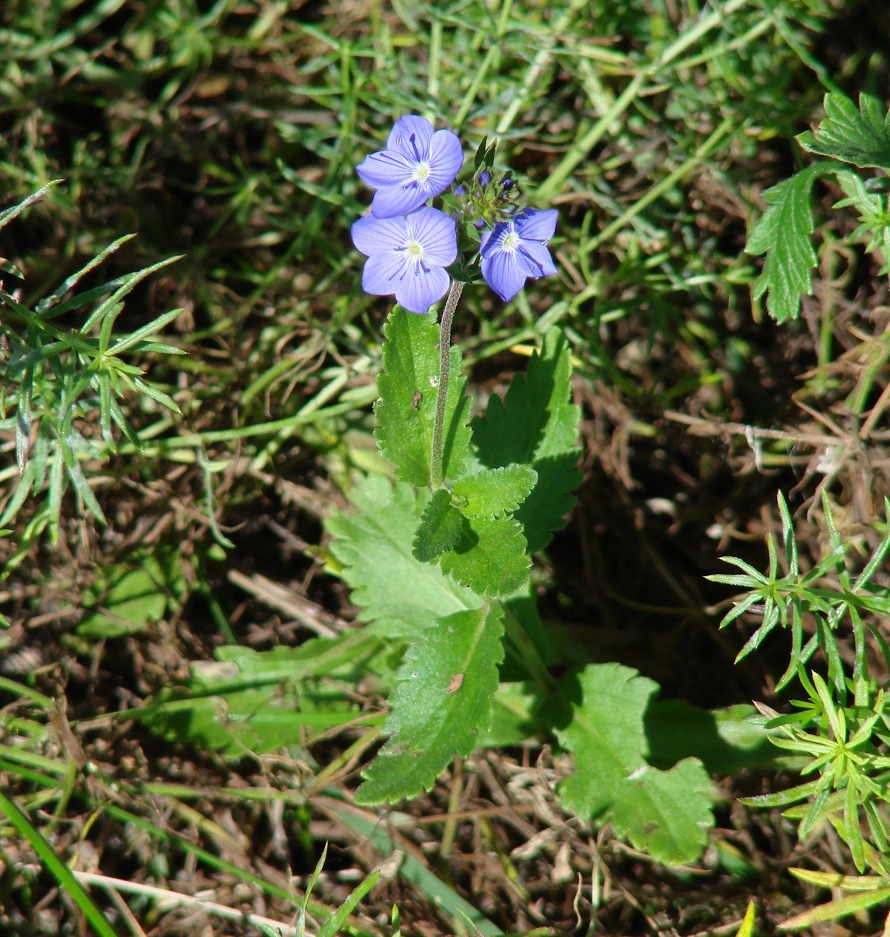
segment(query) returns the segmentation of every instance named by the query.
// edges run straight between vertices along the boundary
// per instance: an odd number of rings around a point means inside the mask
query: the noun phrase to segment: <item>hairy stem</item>
[[[451,329],[455,311],[463,289],[463,282],[452,280],[440,324],[439,353],[440,357],[435,416],[434,421],[431,461],[431,486],[435,489],[442,488],[444,480],[443,452],[444,446],[444,429],[450,368]]]

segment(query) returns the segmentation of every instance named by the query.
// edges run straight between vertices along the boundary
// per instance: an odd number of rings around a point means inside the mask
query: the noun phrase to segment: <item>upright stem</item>
[[[440,358],[431,458],[431,484],[434,489],[442,488],[444,479],[443,455],[444,441],[444,429],[450,369],[451,330],[454,314],[463,289],[463,281],[452,280],[444,310],[441,317],[439,346]]]

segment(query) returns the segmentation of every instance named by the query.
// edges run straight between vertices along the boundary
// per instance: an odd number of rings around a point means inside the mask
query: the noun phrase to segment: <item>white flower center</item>
[[[431,172],[431,168],[428,162],[424,161],[416,164],[413,175],[413,179],[421,185],[424,185],[429,177]]]
[[[514,227],[504,236],[501,245],[501,250],[505,252],[515,252],[520,246],[521,240]]]
[[[408,241],[405,247],[405,250],[409,259],[416,263],[418,263],[423,260],[424,254],[424,250],[421,244],[413,238]]]

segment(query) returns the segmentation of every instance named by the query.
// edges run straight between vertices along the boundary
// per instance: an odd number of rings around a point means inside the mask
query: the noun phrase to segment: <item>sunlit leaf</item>
[[[366,780],[356,793],[356,802],[362,804],[391,803],[429,789],[456,755],[468,755],[478,746],[491,721],[492,701],[498,685],[498,665],[502,658],[503,611],[498,604],[444,617],[433,627],[426,629],[409,648],[398,674],[398,684],[390,699],[390,714],[384,727],[390,738],[364,775]]]

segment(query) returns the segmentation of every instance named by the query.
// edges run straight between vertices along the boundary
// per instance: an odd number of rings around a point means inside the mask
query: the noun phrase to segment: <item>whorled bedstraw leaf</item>
[[[481,519],[467,519],[468,531],[456,547],[442,554],[440,561],[441,569],[478,594],[500,597],[514,594],[528,579],[531,563],[521,525],[514,518]]]
[[[613,664],[588,665],[583,671],[562,681],[561,697],[570,701],[571,714],[563,728],[555,730],[559,741],[575,758],[575,773],[561,783],[558,790],[566,806],[581,817],[610,821],[617,835],[628,839],[637,848],[646,850],[657,860],[669,864],[693,861],[702,853],[712,821],[710,777],[698,758],[686,758],[663,772],[647,762],[647,745],[643,721],[650,700],[657,690],[657,684],[625,666]]]
[[[413,541],[425,503],[425,495],[419,495],[407,484],[392,482],[384,476],[371,475],[349,493],[357,511],[334,514],[325,523],[333,538],[329,551],[342,566],[340,574],[352,589],[352,601],[361,609],[360,620],[373,624],[376,633],[394,637],[412,637],[441,617],[459,611],[481,608],[484,599],[442,572],[438,566],[418,562],[412,554]]]
[[[386,339],[383,346],[383,370],[378,378],[379,399],[375,407],[377,426],[375,434],[381,453],[395,465],[399,479],[419,487],[429,486],[431,450],[439,368],[439,328],[433,315],[416,315],[396,306],[391,312],[384,330]],[[470,439],[469,420],[470,398],[465,396],[466,379],[463,373],[462,356],[457,345],[450,348],[450,373],[446,407],[443,461],[443,474],[446,479],[456,478],[467,455]]]
[[[582,477],[576,469],[580,450],[578,444],[580,408],[570,403],[571,365],[570,348],[559,329],[551,329],[544,335],[542,351],[532,356],[525,374],[516,374],[503,400],[495,394],[490,398],[484,417],[473,420],[473,436],[481,465],[491,469],[517,464],[531,466],[537,474],[535,486],[514,515],[523,527],[530,554],[545,549],[555,531],[564,526],[566,517],[576,501],[572,493]]]
[[[801,294],[808,295],[812,292],[811,272],[817,261],[817,256],[812,244],[813,220],[810,205],[810,194],[814,181],[818,176],[836,169],[830,163],[820,162],[762,193],[768,207],[752,230],[745,251],[752,255],[766,254],[763,269],[754,283],[753,290],[755,299],[767,293],[767,308],[770,315],[779,323],[799,316]]]
[[[878,254],[883,263],[878,275],[890,274],[890,200],[886,194],[870,191],[859,173],[851,171],[841,171],[836,174],[838,182],[847,197],[834,204],[835,209],[852,206],[858,211],[860,224],[850,237],[850,241],[868,237],[866,250]]]
[[[503,610],[498,604],[455,613],[439,620],[436,625],[423,631],[411,645],[398,672],[398,684],[390,698],[390,712],[383,729],[391,736],[364,775],[366,780],[357,791],[355,801],[359,804],[391,803],[429,789],[455,756],[470,754],[477,746],[490,724],[493,698],[498,685],[498,666],[502,658]]]
[[[858,111],[852,100],[839,93],[825,94],[824,105],[826,116],[815,131],[808,131],[798,135],[796,139],[804,149],[861,167],[875,167],[890,171],[890,111],[886,114],[880,99],[864,93],[860,94]]]
[[[504,467],[487,470],[461,478],[455,483],[453,491],[453,502],[464,515],[473,518],[493,519],[511,513],[517,509],[533,489],[537,480],[537,473],[527,465],[510,465]]]
[[[451,503],[451,496],[447,490],[440,489],[432,495],[423,512],[413,543],[413,556],[421,562],[433,562],[444,552],[453,548],[460,542],[462,536],[469,533],[469,527],[465,518]]]

